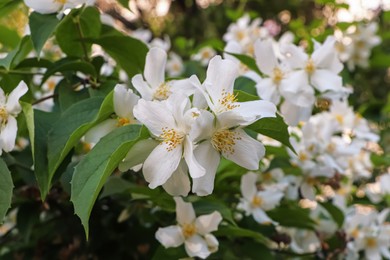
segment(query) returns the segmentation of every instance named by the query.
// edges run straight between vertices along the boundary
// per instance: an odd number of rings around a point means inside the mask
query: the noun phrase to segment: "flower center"
[[[68,1],[66,0],[54,0],[55,3],[58,3],[63,5]]]
[[[344,118],[342,115],[338,114],[335,116],[336,121],[340,124],[343,124]]]
[[[224,129],[214,133],[211,139],[212,146],[218,151],[221,152],[233,154],[234,152],[234,147],[236,143],[237,140],[241,140],[241,138],[237,132],[235,132],[225,129]]]
[[[184,236],[186,239],[192,236],[197,233],[196,230],[196,228],[194,224],[192,223],[190,224],[184,224],[182,227],[182,232]]]
[[[377,242],[376,238],[371,237],[367,237],[369,238],[366,238],[366,243],[367,247],[372,248],[377,247]]]
[[[156,89],[153,95],[153,98],[157,100],[164,100],[168,98],[171,93],[170,88],[170,87],[167,83],[163,83]]]
[[[315,65],[312,59],[311,58],[307,61],[305,69],[308,74],[312,74],[315,70],[315,68],[316,70]]]
[[[236,34],[237,39],[240,41],[244,39],[245,37],[245,32],[241,31],[237,31]]]
[[[304,161],[308,159],[308,157],[306,153],[302,152],[300,152],[298,158],[300,161]]]
[[[116,120],[118,120],[117,125],[118,127],[125,126],[130,124],[130,120],[127,118],[120,117]]]
[[[184,136],[182,133],[178,132],[174,129],[172,128],[170,129],[166,127],[164,128],[162,128],[162,134],[158,137],[162,139],[162,143],[164,143],[169,146],[166,148],[168,152],[173,150],[174,149],[183,142],[184,138]]]
[[[284,75],[283,76],[283,72],[277,67],[275,67],[273,71],[273,78],[272,76],[273,81],[275,84],[279,84],[281,80],[282,80]]]
[[[263,204],[263,200],[262,198],[258,196],[254,196],[252,200],[252,206],[255,207],[259,207]]]
[[[231,110],[240,106],[240,105],[236,103],[237,101],[237,93],[236,95],[233,93],[229,93],[224,90],[222,90],[222,96],[219,100],[218,98],[219,109],[217,109],[217,112],[222,113],[220,112],[225,112]]]
[[[8,120],[8,111],[3,107],[1,107],[0,110],[0,119],[2,124],[6,124]]]
[[[355,239],[357,239],[359,235],[359,233],[360,233],[358,228],[354,228],[351,233],[351,237]]]

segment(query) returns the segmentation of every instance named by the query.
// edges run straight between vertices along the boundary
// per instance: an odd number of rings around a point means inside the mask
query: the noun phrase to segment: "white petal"
[[[174,199],[176,203],[176,217],[177,221],[180,225],[191,224],[195,221],[196,217],[194,209],[191,203],[186,202],[185,203],[181,197],[174,197]]]
[[[233,62],[230,60],[222,59],[221,56],[217,55],[210,60],[209,65],[207,71],[207,76],[204,85],[213,102],[216,103],[221,96],[223,91],[228,93],[232,93],[235,79],[238,75],[239,69],[238,64]]]
[[[280,96],[278,92],[277,87],[273,82],[274,81],[270,78],[264,78],[255,85],[257,92],[258,95],[261,99],[270,101],[274,103],[274,104],[278,104],[280,100]]]
[[[267,224],[274,223],[274,224],[277,222],[275,222],[270,218],[268,216],[261,208],[255,208],[252,213],[255,220],[257,222],[261,224]]]
[[[372,248],[366,247],[365,249],[365,253],[366,259],[373,260],[381,260],[382,258],[380,253],[378,249],[379,248]]]
[[[222,153],[224,157],[249,170],[258,170],[259,166],[260,159],[264,157],[265,153],[265,149],[263,144],[247,135],[242,129],[231,130],[236,133],[236,137],[241,138],[241,139],[235,141],[235,145],[233,147],[233,153],[225,152],[223,151]]]
[[[208,111],[204,110],[200,110],[200,114],[193,124],[189,135],[191,139],[195,141],[195,142],[210,138],[212,134],[214,127],[214,120],[215,118],[213,114]]]
[[[214,149],[209,141],[204,141],[196,147],[194,152],[196,157],[198,161],[206,170],[206,174],[202,177],[193,179],[193,184],[192,191],[199,196],[205,196],[211,194],[213,190],[214,186],[214,182],[216,171],[220,161],[220,154]]]
[[[275,55],[274,50],[272,46],[272,42],[269,38],[268,40],[257,40],[254,45],[255,57],[257,66],[259,67],[260,71],[270,76],[273,72],[274,68],[278,66],[278,62]]]
[[[177,168],[180,162],[182,155],[182,146],[181,144],[172,150],[168,151],[168,146],[164,143],[162,143],[155,148],[144,162],[143,171],[144,176],[146,181],[149,182],[149,187],[153,189],[158,186],[162,185],[170,178],[172,174]]]
[[[101,138],[105,136],[112,131],[117,128],[117,120],[113,119],[107,119],[90,129],[85,135],[85,141],[88,143],[94,143],[96,144]]]
[[[339,59],[335,50],[335,38],[332,36],[328,36],[325,42],[318,48],[313,52],[312,56],[311,56],[313,61],[316,65],[316,67],[324,69],[327,69],[337,74],[343,69],[343,66]]]
[[[189,192],[191,189],[190,184],[191,186],[190,180],[188,176],[188,172],[187,167],[184,161],[182,160],[177,169],[172,175],[166,182],[163,186],[164,190],[169,194],[172,196],[187,196]]]
[[[243,102],[239,103],[239,107],[235,108],[233,111],[241,115],[248,122],[245,124],[250,124],[257,120],[261,118],[270,117],[276,117],[276,106],[271,102],[264,100],[255,100],[257,101],[253,101]]]
[[[217,251],[218,251],[218,249],[219,243],[217,239],[214,235],[210,234],[206,234],[204,237],[208,246],[209,249],[211,253],[213,253]]]
[[[170,81],[171,91],[174,93],[180,93],[186,95],[184,96],[189,96],[193,94],[198,89],[194,86],[193,82],[197,80],[197,77],[194,75],[192,75],[191,78],[178,80]]]
[[[288,55],[285,61],[292,69],[303,69],[305,66],[308,59],[308,55],[303,51],[303,49],[292,44],[288,44],[290,45],[286,45],[283,51],[284,53],[288,54]]]
[[[303,182],[300,187],[300,191],[303,197],[310,200],[315,200],[315,192],[314,187],[305,182]]]
[[[28,90],[28,88],[25,82],[23,81],[21,81],[17,87],[9,94],[7,99],[6,108],[7,111],[15,116],[19,113],[20,113],[21,109],[19,102],[20,97],[24,95]]]
[[[164,127],[172,128],[176,127],[175,120],[170,112],[169,114],[169,109],[167,105],[166,101],[159,102],[147,101],[141,99],[138,103],[134,108],[133,112],[138,121],[139,121],[145,125],[153,135],[157,137],[161,135]]]
[[[214,211],[213,213],[205,215],[200,216],[197,218],[195,223],[197,232],[202,235],[205,235],[214,231],[218,230],[219,225],[222,220],[222,216],[221,215],[218,211]]]
[[[149,85],[144,80],[141,74],[138,74],[134,76],[131,81],[134,88],[138,91],[142,98],[148,101],[154,100],[153,99],[153,92]]]
[[[39,13],[44,14],[54,13],[59,11],[62,7],[62,5],[61,4],[51,0],[26,0],[24,1],[26,5],[34,10]]]
[[[136,143],[130,150],[126,156],[123,160],[118,166],[118,168],[121,172],[125,172],[133,167],[143,163],[150,154],[156,147],[156,146],[160,144],[159,142],[153,139],[145,139],[147,140],[142,140]]]
[[[241,182],[240,186],[241,192],[243,196],[246,200],[251,201],[256,194],[257,192],[256,182],[257,182],[258,175],[252,172],[249,172],[241,177]]]
[[[9,115],[8,118],[7,124],[1,129],[0,136],[0,146],[5,152],[9,152],[13,150],[15,146],[15,142],[17,133],[17,123],[16,119],[12,116]]]
[[[206,242],[201,236],[197,235],[193,235],[193,236],[189,238],[184,242],[185,244],[185,249],[187,253],[190,257],[195,257],[195,256],[200,258],[203,259],[207,258],[211,253],[209,250]]]
[[[158,229],[155,236],[158,241],[166,248],[175,247],[177,247],[184,243],[184,237],[181,228],[178,226],[168,226],[170,227],[160,228]]]
[[[197,178],[201,177],[205,175],[206,171],[199,163],[196,159],[194,153],[194,146],[191,140],[186,135],[184,142],[184,158],[188,166],[190,175],[193,178]]]
[[[284,119],[288,125],[292,126],[296,126],[300,121],[304,121],[305,122],[310,118],[312,110],[312,106],[307,107],[303,107],[297,106],[291,103],[286,100],[282,105],[281,108],[281,112],[284,117]]]
[[[311,78],[311,82],[315,88],[319,90],[320,92],[324,92],[329,90],[334,91],[342,91],[342,78],[338,75],[330,71],[326,70],[317,69],[312,75]]]
[[[133,118],[133,110],[134,106],[138,103],[139,98],[137,95],[133,93],[131,89],[127,89],[125,86],[121,85],[118,84],[114,89],[114,96],[113,100],[114,104],[114,110],[115,112],[119,117],[131,119]]]
[[[162,49],[156,47],[152,47],[147,54],[146,59],[144,73],[145,78],[147,82],[151,87],[153,89],[154,89],[160,86],[165,80],[165,74],[164,76],[167,57],[167,56],[166,52]]]

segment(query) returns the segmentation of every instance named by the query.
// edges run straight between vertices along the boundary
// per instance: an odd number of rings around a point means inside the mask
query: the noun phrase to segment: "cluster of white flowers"
[[[94,0],[41,0],[24,0],[25,4],[32,9],[37,12],[43,14],[57,13],[61,13],[68,9],[74,8],[78,6],[80,6],[84,4],[91,5],[96,1]]]
[[[380,44],[382,39],[377,35],[378,28],[378,24],[375,22],[371,22],[367,24],[360,23],[349,27],[344,32],[340,30],[335,30],[335,36],[337,40],[336,47],[339,57],[342,62],[346,63],[349,70],[353,71],[357,66],[365,68],[369,67],[369,59],[371,54],[372,48]]]

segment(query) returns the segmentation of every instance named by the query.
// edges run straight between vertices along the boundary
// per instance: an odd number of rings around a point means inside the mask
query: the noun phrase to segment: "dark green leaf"
[[[261,233],[246,229],[238,227],[228,226],[220,226],[218,230],[214,234],[218,236],[225,236],[234,238],[241,237],[252,238],[256,240],[258,242],[262,244],[266,245],[270,244],[270,240],[261,234]]]
[[[261,73],[258,68],[256,64],[256,61],[251,57],[244,54],[240,54],[227,52],[226,53],[233,56],[243,63],[245,65],[251,70],[252,70],[260,75],[261,75]]]
[[[31,32],[31,38],[33,45],[38,57],[43,47],[47,40],[48,40],[55,30],[60,21],[56,16],[56,14],[41,14],[36,12],[32,12],[29,17],[29,24]]]
[[[223,219],[224,219],[235,225],[236,225],[231,211],[225,204],[219,201],[215,200],[199,200],[195,202],[194,201],[193,206],[198,216],[207,214],[211,214],[212,212],[217,211],[222,215]]]
[[[344,213],[336,206],[329,202],[320,203],[320,205],[327,210],[330,215],[331,215],[333,219],[337,224],[340,229],[343,225],[344,221]]]
[[[25,36],[20,42],[18,46],[13,50],[10,52],[8,54],[5,58],[1,59],[0,60],[0,67],[2,66],[8,70],[15,67],[17,65],[29,54],[32,48],[32,44],[30,38],[30,36]]]
[[[272,210],[267,211],[267,215],[275,221],[279,223],[280,225],[288,227],[295,227],[313,230],[316,226],[316,222],[310,218],[310,212],[308,209],[304,209],[298,206],[290,205],[281,205],[281,206]]]
[[[14,187],[10,171],[8,170],[7,166],[4,161],[0,158],[0,211],[0,223],[2,223],[5,216],[7,212],[11,205],[13,187]]]
[[[88,222],[91,211],[99,193],[107,179],[128,152],[133,145],[140,140],[148,137],[148,131],[139,125],[129,125],[117,129],[101,139],[92,150],[90,153],[88,153],[76,167],[71,184],[71,200],[74,204],[75,212],[80,218],[85,230],[88,239]]]

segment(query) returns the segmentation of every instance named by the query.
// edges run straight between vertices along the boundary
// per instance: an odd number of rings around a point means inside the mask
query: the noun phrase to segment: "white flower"
[[[193,60],[198,61],[204,66],[205,66],[209,63],[210,59],[214,57],[216,55],[216,51],[212,48],[208,46],[201,48],[198,52],[191,57]]]
[[[26,5],[31,8],[35,11],[42,14],[46,14],[60,12],[64,11],[65,9],[74,8],[78,6],[78,5],[87,4],[93,4],[94,0],[41,0],[24,0]]]
[[[390,195],[390,173],[386,173],[378,177],[377,178],[375,183],[370,183],[366,185],[365,192],[368,198],[374,203],[378,203],[383,200],[384,197]]]
[[[27,86],[22,80],[15,89],[7,95],[5,95],[4,90],[0,88],[0,142],[0,156],[2,153],[2,151],[9,152],[13,150],[15,146],[15,142],[17,133],[17,125],[16,116],[20,113],[22,109],[19,103],[20,97],[24,95],[28,90]]]
[[[263,189],[265,190],[258,191],[256,186],[257,178],[257,174],[250,172],[242,176],[240,186],[243,197],[237,207],[242,210],[244,210],[247,216],[252,215],[257,222],[262,224],[271,223],[278,224],[269,218],[265,212],[274,208],[279,205],[280,201],[284,195],[283,191],[273,186],[268,186]]]
[[[138,123],[133,114],[133,108],[138,103],[139,98],[131,89],[119,84],[115,86],[114,91],[113,101],[114,105],[114,111],[117,117],[105,120],[92,128],[87,132],[85,137],[85,141],[89,143],[97,143],[101,138],[109,133],[115,129],[115,128],[131,124],[135,124]]]
[[[176,216],[178,225],[161,228],[160,227],[156,233],[156,238],[165,248],[178,247],[184,243],[187,254],[191,257],[198,257],[204,259],[208,257],[212,253],[218,251],[218,240],[210,233],[217,230],[219,225],[222,220],[222,217],[220,213],[216,211],[210,214],[200,216],[196,218],[195,212],[191,203],[186,203],[179,197],[175,197],[176,207]]]
[[[197,109],[190,109],[190,102],[187,97],[179,94],[170,95],[168,99],[160,102],[152,101],[148,101],[141,99],[135,107],[134,112],[135,117],[148,128],[153,137],[160,142],[153,150],[144,163],[143,168],[143,174],[151,189],[166,183],[168,180],[176,183],[180,182],[184,182],[188,183],[188,177],[186,173],[186,166],[178,167],[183,157],[189,169],[189,172],[192,178],[199,178],[205,174],[205,170],[198,162],[195,158],[193,152],[194,146],[192,141],[189,136],[191,126],[199,113]],[[179,184],[176,191],[167,190],[173,195],[177,192],[183,193]]]
[[[180,92],[185,94],[188,96],[192,94],[194,90],[191,83],[186,84],[188,80],[182,80],[167,82],[165,80],[165,71],[167,59],[167,53],[162,49],[156,47],[152,47],[147,54],[146,59],[144,71],[144,79],[141,74],[135,75],[132,79],[132,83],[135,88],[145,100],[164,100],[168,98],[173,92]]]
[[[169,76],[172,77],[176,77],[180,76],[183,72],[184,71],[184,67],[183,62],[180,56],[175,53],[171,52],[169,55],[169,58],[166,65],[166,70]]]
[[[287,233],[291,238],[291,240],[290,247],[292,251],[300,254],[307,253],[312,253],[316,251],[321,247],[321,243],[315,232],[311,230],[294,228],[288,228],[280,226],[277,227],[277,228],[279,232],[283,233]]]

